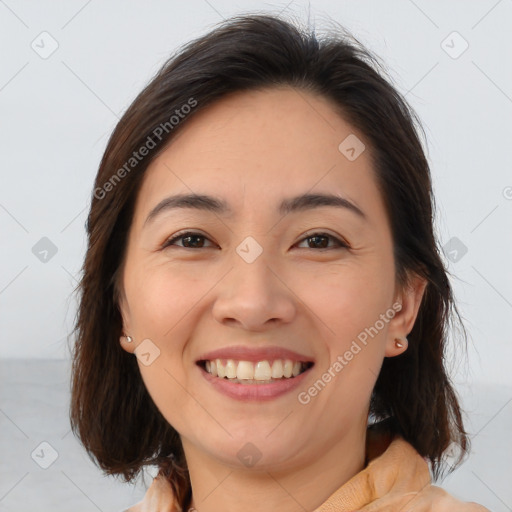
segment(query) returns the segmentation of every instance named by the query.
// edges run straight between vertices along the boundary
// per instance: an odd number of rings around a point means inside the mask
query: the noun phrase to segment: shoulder
[[[481,505],[471,502],[464,502],[459,500],[441,488],[436,486],[427,486],[409,503],[414,506],[414,510],[422,511],[424,506],[424,510],[431,510],[437,512],[452,512],[455,510],[458,512],[490,512],[488,509]]]

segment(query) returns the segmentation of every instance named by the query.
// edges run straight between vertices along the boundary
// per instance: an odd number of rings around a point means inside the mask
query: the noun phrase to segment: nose
[[[214,318],[220,323],[227,325],[235,326],[252,331],[264,331],[270,328],[274,328],[281,323],[285,324],[292,321],[296,313],[296,297],[290,288],[285,277],[268,265],[262,255],[253,262],[248,263],[235,254],[233,261],[233,267],[217,286],[218,294],[213,307]]]

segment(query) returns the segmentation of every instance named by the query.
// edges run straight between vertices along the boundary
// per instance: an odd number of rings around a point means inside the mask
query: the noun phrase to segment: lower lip
[[[215,377],[209,373],[202,367],[198,366],[204,378],[218,391],[232,398],[244,401],[256,401],[271,400],[291,391],[296,388],[302,383],[313,366],[312,366],[297,376],[292,378],[284,378],[268,384],[243,384],[231,382],[224,378]]]

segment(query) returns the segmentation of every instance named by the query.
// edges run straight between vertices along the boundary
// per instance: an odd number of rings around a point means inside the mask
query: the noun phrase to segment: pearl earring
[[[404,338],[396,338],[395,340],[395,344],[396,348],[400,349],[404,348],[404,346],[408,345],[408,342],[407,337],[402,337]]]
[[[131,343],[133,340],[134,339],[130,336],[127,336],[123,334],[120,339],[125,338],[127,343]]]

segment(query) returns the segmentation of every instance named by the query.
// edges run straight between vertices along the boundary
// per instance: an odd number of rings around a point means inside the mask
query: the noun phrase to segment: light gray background
[[[398,87],[419,114],[426,130],[438,209],[437,230],[444,246],[457,298],[471,338],[468,350],[468,364],[454,365],[453,375],[468,414],[468,428],[473,438],[473,452],[468,462],[442,484],[456,495],[482,503],[494,511],[512,511],[511,469],[512,385],[510,364],[512,360],[512,275],[510,271],[512,220],[511,125],[512,101],[512,0],[452,1],[401,0],[387,1],[299,1],[276,3],[222,0],[162,1],[30,1],[0,0],[0,232],[0,357],[0,511],[43,510],[116,511],[139,500],[144,486],[132,487],[101,476],[70,433],[67,420],[69,360],[66,340],[72,328],[77,303],[71,293],[76,285],[86,246],[84,225],[94,178],[110,132],[130,102],[178,46],[201,35],[228,16],[254,10],[294,15],[316,27],[319,35],[330,17],[341,23],[384,60]],[[33,461],[30,454],[46,440],[59,455],[46,471]],[[43,261],[34,252],[45,236],[56,246],[57,253]],[[59,46],[50,56],[45,55],[54,44]]]

